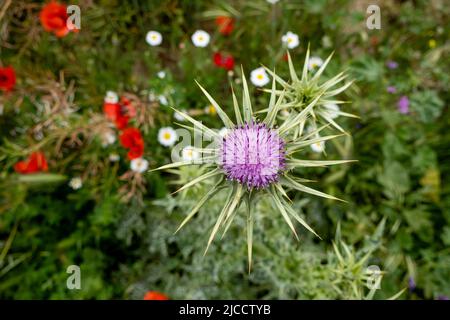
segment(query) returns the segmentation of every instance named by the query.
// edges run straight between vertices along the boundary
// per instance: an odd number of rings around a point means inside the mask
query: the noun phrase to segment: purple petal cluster
[[[386,64],[389,69],[397,69],[398,67],[398,63],[394,61],[388,61]]]
[[[398,110],[401,114],[405,114],[409,113],[409,100],[407,96],[402,96],[399,100],[397,104],[398,108]]]
[[[256,123],[248,123],[230,130],[222,142],[220,150],[220,159],[222,167],[228,179],[237,181],[249,188],[264,188],[272,183],[277,181],[281,170],[285,169],[285,143],[278,135],[276,131],[268,127],[264,124]]]

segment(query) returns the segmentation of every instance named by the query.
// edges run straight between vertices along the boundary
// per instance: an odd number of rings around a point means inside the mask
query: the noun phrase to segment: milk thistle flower
[[[297,231],[292,220],[298,222],[311,232],[318,236],[315,232],[289,203],[288,191],[295,190],[331,199],[340,200],[335,197],[313,189],[302,183],[309,181],[295,176],[293,170],[300,167],[326,166],[347,163],[354,160],[304,160],[297,157],[299,152],[313,144],[336,138],[338,135],[316,137],[321,128],[300,136],[293,136],[293,130],[305,122],[320,99],[319,94],[300,112],[281,123],[277,123],[277,113],[286,108],[284,92],[277,98],[276,80],[277,76],[273,73],[271,96],[265,116],[257,118],[253,110],[246,78],[242,70],[243,100],[240,106],[233,91],[232,95],[235,117],[234,122],[205,89],[198,85],[216,111],[228,132],[224,137],[217,131],[207,127],[187,114],[175,109],[194,127],[194,132],[200,133],[213,143],[207,147],[194,148],[202,157],[194,163],[202,164],[205,169],[201,175],[182,186],[175,193],[182,191],[206,180],[213,179],[214,184],[201,199],[197,201],[177,230],[181,229],[199,210],[205,203],[221,190],[228,190],[228,196],[208,239],[205,254],[219,230],[223,229],[223,235],[227,232],[241,205],[245,203],[247,218],[247,235],[249,270],[251,266],[255,199],[262,197],[269,198],[275,209],[280,213],[297,239]],[[192,161],[181,160],[162,166],[154,170],[172,169],[192,164]]]
[[[219,135],[223,137],[225,137],[228,133],[228,129],[225,127],[221,128],[219,131]]]
[[[264,68],[268,73],[275,78],[276,82],[282,86],[283,90],[275,90],[277,96],[283,95],[286,102],[282,108],[290,112],[290,117],[295,117],[298,113],[303,111],[310,104],[315,101],[315,105],[314,110],[309,111],[309,116],[307,120],[299,125],[294,131],[294,136],[301,136],[304,129],[304,124],[310,124],[313,128],[317,128],[318,123],[329,125],[344,133],[344,129],[334,120],[337,116],[356,117],[355,115],[341,111],[339,105],[347,102],[336,99],[336,96],[346,90],[354,81],[350,81],[335,88],[348,77],[343,71],[325,82],[321,82],[321,76],[331,59],[333,54],[332,54],[317,68],[312,76],[309,73],[312,62],[315,58],[310,56],[310,51],[308,46],[301,76],[297,74],[289,52],[287,52],[288,63],[289,65],[290,81],[286,81],[275,75],[270,69]],[[265,92],[272,92],[268,89],[264,89]],[[265,108],[262,112],[268,111]],[[314,64],[318,63],[317,60]]]

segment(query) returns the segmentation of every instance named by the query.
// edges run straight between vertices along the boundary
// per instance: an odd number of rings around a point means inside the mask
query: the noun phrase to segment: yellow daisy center
[[[436,46],[436,40],[432,39],[430,39],[428,43],[430,48],[435,48]]]
[[[169,140],[171,138],[171,134],[169,132],[165,132],[167,133],[164,133],[163,137],[165,140]]]
[[[262,74],[258,74],[257,77],[257,79],[262,80],[263,79],[263,75]]]

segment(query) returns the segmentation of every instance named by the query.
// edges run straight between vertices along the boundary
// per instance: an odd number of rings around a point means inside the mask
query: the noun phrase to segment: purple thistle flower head
[[[398,111],[402,114],[407,114],[409,111],[409,100],[407,96],[402,96],[399,100],[397,104],[398,108]]]
[[[397,92],[397,90],[395,86],[389,86],[386,88],[387,92],[393,94]]]
[[[237,181],[242,184],[246,184],[249,189],[254,188],[264,188],[278,180],[279,174],[285,167],[285,144],[274,129],[269,128],[264,124],[253,123],[251,122],[230,130],[226,137],[222,142],[220,149],[220,159],[222,167],[228,179]]]
[[[386,64],[389,69],[394,69],[398,68],[398,63],[394,61],[388,61]]]

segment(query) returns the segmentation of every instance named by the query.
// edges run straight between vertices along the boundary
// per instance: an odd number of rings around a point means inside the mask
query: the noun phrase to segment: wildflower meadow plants
[[[233,90],[232,95],[234,111],[234,122],[230,117],[200,84],[199,87],[214,107],[228,132],[221,134],[207,127],[187,114],[178,110],[174,110],[193,125],[193,133],[198,132],[207,139],[214,141],[206,147],[201,146],[193,150],[203,155],[200,160],[175,162],[158,168],[160,170],[201,164],[207,168],[206,172],[181,187],[177,192],[182,191],[206,180],[214,179],[214,186],[195,204],[177,230],[181,229],[199,210],[203,204],[220,192],[229,192],[226,200],[208,239],[205,254],[220,229],[225,235],[242,204],[246,206],[248,261],[251,269],[254,219],[255,213],[254,204],[261,197],[270,197],[274,209],[279,212],[297,239],[299,239],[293,221],[296,221],[318,237],[320,237],[290,205],[289,190],[295,190],[334,200],[340,199],[304,185],[311,181],[304,177],[299,177],[296,173],[301,167],[317,167],[344,164],[355,160],[307,160],[299,157],[306,147],[339,137],[339,133],[320,137],[319,133],[331,124],[342,130],[323,110],[317,110],[322,104],[333,102],[325,99],[336,95],[347,88],[352,82],[332,91],[327,91],[345,77],[341,74],[318,86],[318,80],[327,63],[311,79],[307,78],[307,68],[309,64],[307,53],[302,80],[298,79],[292,66],[292,61],[289,55],[292,81],[284,81],[273,72],[269,71],[273,77],[269,103],[265,111],[257,114],[253,109],[246,78],[242,69],[242,85],[243,97],[240,105]],[[307,133],[303,132],[305,125],[310,118],[315,116],[315,111],[330,122]],[[289,108],[295,109],[287,119],[279,121],[277,117],[280,111]],[[283,91],[277,90],[277,82],[284,86]]]
[[[443,299],[450,296],[450,206],[449,163],[448,52],[448,7],[443,0],[391,1],[381,7],[382,29],[366,29],[367,5],[360,1],[263,0],[251,1],[75,1],[55,0],[47,1],[13,0],[0,3],[0,299],[386,299],[402,292],[400,299]],[[67,265],[80,266],[82,290],[66,289]],[[80,27],[71,26],[71,6],[79,9]]]

